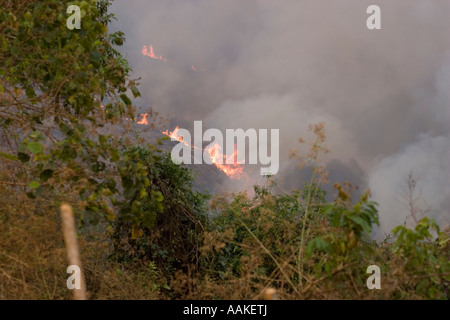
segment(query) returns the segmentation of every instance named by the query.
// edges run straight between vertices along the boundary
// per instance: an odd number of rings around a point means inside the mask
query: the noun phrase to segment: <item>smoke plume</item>
[[[297,147],[297,136],[307,136],[308,124],[325,121],[329,154],[327,165],[336,179],[348,180],[363,189],[369,186],[380,205],[381,233],[388,233],[394,225],[402,223],[408,211],[399,204],[397,191],[404,187],[409,172],[413,171],[423,192],[423,199],[433,206],[432,216],[442,223],[449,220],[450,106],[450,2],[422,0],[376,1],[381,8],[382,30],[368,30],[366,9],[374,1],[358,0],[327,1],[211,0],[116,0],[112,8],[118,19],[111,29],[125,31],[127,42],[122,49],[138,77],[142,78],[140,106],[152,108],[171,118],[171,125],[191,129],[194,120],[202,120],[207,127],[222,129],[231,128],[280,129],[280,175],[288,186],[301,186],[305,177],[302,173],[294,173],[295,162],[288,159],[289,150]],[[168,61],[153,59],[141,53],[143,46],[151,46],[156,54]]]

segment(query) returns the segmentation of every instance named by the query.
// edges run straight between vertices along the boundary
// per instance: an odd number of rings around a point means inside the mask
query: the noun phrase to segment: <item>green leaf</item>
[[[120,155],[118,150],[114,148],[113,148],[110,150],[111,154],[111,159],[113,162],[117,162],[120,158]]]
[[[27,144],[27,150],[34,154],[38,154],[42,152],[43,151],[43,147],[42,147],[41,143],[37,142],[31,142]]]
[[[40,185],[41,184],[37,181],[32,181],[28,186],[32,189],[37,189]]]
[[[96,67],[98,67],[100,66],[101,58],[102,56],[100,52],[96,51],[91,51],[89,54],[89,59],[92,64]]]
[[[70,160],[72,160],[76,158],[77,157],[77,153],[75,149],[70,147],[69,145],[65,145],[62,152],[61,159],[65,161]]]
[[[316,237],[308,243],[306,250],[306,254],[309,258],[316,250],[321,251],[326,251],[330,252],[331,251],[331,247],[330,246],[326,241],[319,237]]]
[[[43,124],[40,118],[41,117],[35,116],[33,116],[32,119],[35,123],[42,125]]]
[[[59,127],[62,132],[67,135],[70,136],[73,134],[73,129],[71,127],[64,123],[61,123]]]
[[[156,214],[153,212],[146,212],[144,216],[142,221],[143,225],[144,226],[148,228],[153,228],[156,220]]]
[[[350,221],[351,220],[362,228],[365,232],[370,233],[372,228],[371,227],[369,223],[362,218],[358,216],[349,216]]]
[[[325,204],[322,210],[323,214],[327,216],[331,216],[333,212],[334,208],[335,210],[334,204],[327,204],[326,206]]]
[[[34,89],[30,86],[26,88],[26,94],[28,98],[32,98],[36,97],[36,95]]]
[[[135,224],[133,224],[132,227],[132,237],[130,237],[134,240],[137,239],[143,235],[143,233],[141,229]]]
[[[137,87],[136,86],[132,86],[131,89],[131,90],[133,94],[134,98],[136,98],[140,96],[141,96],[141,95]]]
[[[157,202],[162,202],[164,199],[164,197],[160,191],[152,191],[152,195]]]
[[[0,151],[0,156],[7,159],[12,160],[18,160],[18,158],[14,155],[1,152]]]
[[[120,97],[125,104],[127,105],[131,105],[131,101],[126,94],[121,94]]]
[[[26,195],[31,199],[35,199],[36,197],[36,195],[32,192],[27,192]]]
[[[30,156],[24,153],[20,152],[18,154],[18,159],[23,163],[25,163],[29,161],[30,160]]]
[[[45,182],[54,175],[53,174],[54,171],[50,169],[45,169],[47,170],[42,171],[40,175],[40,179]]]
[[[99,143],[103,146],[105,146],[107,143],[107,138],[103,135],[99,135],[98,140],[99,138]]]
[[[336,211],[332,217],[332,218],[331,222],[332,226],[336,227],[340,227],[342,218],[342,213],[339,209],[339,211]]]

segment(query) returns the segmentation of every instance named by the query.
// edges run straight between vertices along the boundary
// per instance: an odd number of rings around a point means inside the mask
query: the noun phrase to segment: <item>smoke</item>
[[[414,177],[418,180],[417,189],[413,196],[419,198],[415,205],[418,210],[430,210],[427,215],[433,218],[442,225],[449,225],[450,221],[450,135],[449,131],[450,117],[450,93],[448,89],[450,84],[450,54],[436,71],[432,89],[433,95],[428,95],[420,88],[415,94],[423,106],[425,112],[435,117],[436,125],[430,132],[420,133],[413,143],[407,144],[396,153],[382,159],[372,168],[370,175],[370,185],[374,198],[380,203],[380,229],[377,235],[379,239],[386,235],[393,226],[405,223],[411,214],[405,204],[405,190],[407,186],[407,180],[408,172],[412,172]]]
[[[373,189],[374,199],[380,203],[382,231],[387,233],[396,224],[403,222],[393,190],[403,181],[411,170],[419,177],[424,199],[439,211],[450,197],[446,173],[437,174],[450,162],[448,151],[450,95],[450,39],[448,35],[450,2],[421,0],[376,1],[382,12],[382,30],[370,31],[366,28],[366,8],[374,2],[362,0],[322,1],[216,0],[116,0],[112,8],[118,19],[111,29],[124,31],[128,40],[122,49],[141,81],[141,107],[150,107],[171,118],[172,124],[192,130],[194,120],[202,120],[206,127],[222,129],[231,128],[280,129],[280,177],[287,185],[302,185],[306,176],[302,173],[295,174],[295,162],[288,160],[289,150],[297,147],[297,136],[306,136],[309,123],[325,121],[330,156],[326,165],[332,174],[331,178],[348,180],[362,189],[368,186]],[[157,61],[141,54],[142,45],[152,45],[156,53],[170,62]],[[448,210],[435,217],[449,218]],[[227,181],[231,188],[233,181]]]
[[[410,171],[418,181],[413,197],[419,199],[415,204],[417,210],[432,210],[427,214],[442,224],[448,224],[450,215],[450,160],[450,137],[439,136],[435,137],[425,134],[421,134],[415,143],[410,144],[395,154],[387,157],[380,161],[373,169],[370,176],[370,186],[374,197],[380,205],[380,230],[377,237],[382,238],[395,225],[404,224],[410,213],[405,203],[407,199],[404,194],[408,189],[407,178]]]

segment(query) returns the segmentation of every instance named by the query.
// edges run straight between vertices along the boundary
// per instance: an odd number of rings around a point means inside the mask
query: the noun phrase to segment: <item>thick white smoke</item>
[[[371,170],[369,183],[374,199],[380,204],[380,220],[381,224],[378,236],[382,238],[387,233],[395,226],[405,223],[406,219],[411,213],[405,204],[407,200],[405,193],[408,188],[407,178],[410,172],[418,180],[414,196],[415,198],[421,196],[421,200],[417,201],[417,209],[431,209],[428,215],[442,224],[450,223],[450,144],[450,136],[432,136],[428,134],[421,134],[415,142],[403,148],[398,152],[383,159]]]
[[[409,214],[409,210],[405,205],[405,196],[404,192],[407,187],[407,178],[410,171],[418,180],[416,192],[414,196],[421,197],[421,201],[417,202],[418,209],[432,208],[427,215],[432,217],[442,225],[450,225],[450,135],[449,131],[450,119],[450,58],[443,62],[437,72],[433,82],[434,96],[425,95],[420,91],[416,93],[417,99],[423,103],[423,112],[431,115],[439,125],[429,132],[419,134],[416,141],[403,147],[397,152],[379,161],[371,170],[369,184],[375,199],[380,203],[380,217],[381,225],[377,236],[381,238],[390,231],[391,227],[404,223]]]
[[[364,0],[320,1],[314,0],[194,0],[116,0],[112,8],[119,20],[112,28],[123,30],[128,38],[123,51],[142,80],[142,106],[149,106],[170,117],[175,124],[191,130],[194,120],[202,120],[206,127],[223,129],[230,128],[280,129],[280,173],[301,186],[302,173],[295,180],[294,163],[288,160],[289,151],[297,146],[296,137],[305,135],[309,123],[325,121],[330,152],[329,169],[340,171],[335,176],[359,184],[360,188],[373,187],[375,199],[382,205],[383,232],[389,232],[393,225],[403,221],[393,188],[405,180],[410,169],[419,177],[424,198],[439,212],[449,197],[447,173],[438,174],[450,160],[445,150],[449,149],[444,140],[450,136],[449,113],[450,63],[450,1],[408,0],[378,0],[382,16],[382,30],[371,31],[366,28],[366,9],[374,1]],[[155,52],[176,63],[164,63],[141,55],[142,45],[154,45]],[[205,69],[194,73],[190,65]],[[448,210],[442,213],[444,218],[449,215]]]

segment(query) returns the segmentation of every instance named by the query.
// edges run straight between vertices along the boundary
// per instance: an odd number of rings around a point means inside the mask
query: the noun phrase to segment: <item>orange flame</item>
[[[148,115],[149,114],[146,113],[142,114],[142,119],[139,121],[135,123],[140,124],[148,125],[148,121],[147,119]]]
[[[143,45],[141,52],[144,56],[147,56],[153,59],[165,62],[167,62],[172,65],[176,66],[180,66],[180,65],[173,61],[168,62],[170,61],[161,55],[159,55],[155,54],[154,50],[153,45],[148,45],[150,46]],[[193,64],[191,64],[190,69],[195,72],[203,72],[206,70],[203,68],[199,68],[197,67]]]
[[[207,149],[206,149],[210,157],[211,161],[217,168],[223,172],[232,179],[236,179],[239,180],[243,174],[243,165],[236,162],[237,157],[237,153],[236,144],[234,147],[234,153],[228,158],[224,155],[219,144],[215,144]],[[191,146],[188,142],[183,140],[183,137],[178,134],[179,126],[177,126],[173,131],[169,132],[169,129],[161,133],[168,136],[173,139],[177,140],[187,146],[192,148],[196,148],[196,146]],[[233,164],[227,164],[229,158],[233,160]],[[219,160],[222,159],[222,161]]]
[[[167,130],[163,132],[162,133],[168,136],[173,139],[177,140],[185,145],[189,147],[190,146],[189,143],[184,141],[182,136],[178,135],[179,127],[178,125],[174,130],[170,132]]]
[[[229,176],[230,178],[239,180],[243,172],[243,166],[237,162],[237,153],[236,144],[234,147],[234,151],[231,156],[227,158],[223,153],[219,144],[214,144],[213,146],[208,148],[207,151],[209,153],[212,163],[219,169]],[[227,164],[228,160],[232,160],[234,164]],[[222,161],[219,160],[222,159]]]
[[[231,156],[227,157],[223,153],[220,145],[216,143],[206,149],[212,162],[217,168],[223,172],[232,179],[239,180],[244,173],[242,164],[237,161],[237,149],[235,144],[234,148],[234,152]],[[191,148],[197,149],[197,146],[191,146],[188,142],[183,140],[183,137],[179,133],[179,126],[175,126],[177,127],[172,131],[167,130],[162,132],[165,135],[173,139],[178,141]],[[144,113],[140,121],[135,120],[137,124],[141,124],[148,125],[148,114]],[[234,162],[232,164],[228,164],[229,160]]]
[[[152,45],[149,45],[148,49],[147,50],[147,46],[144,45],[141,52],[142,52],[142,54],[156,60],[158,60],[166,62],[169,61],[165,58],[163,58],[160,54],[159,56],[154,53],[154,50]]]

